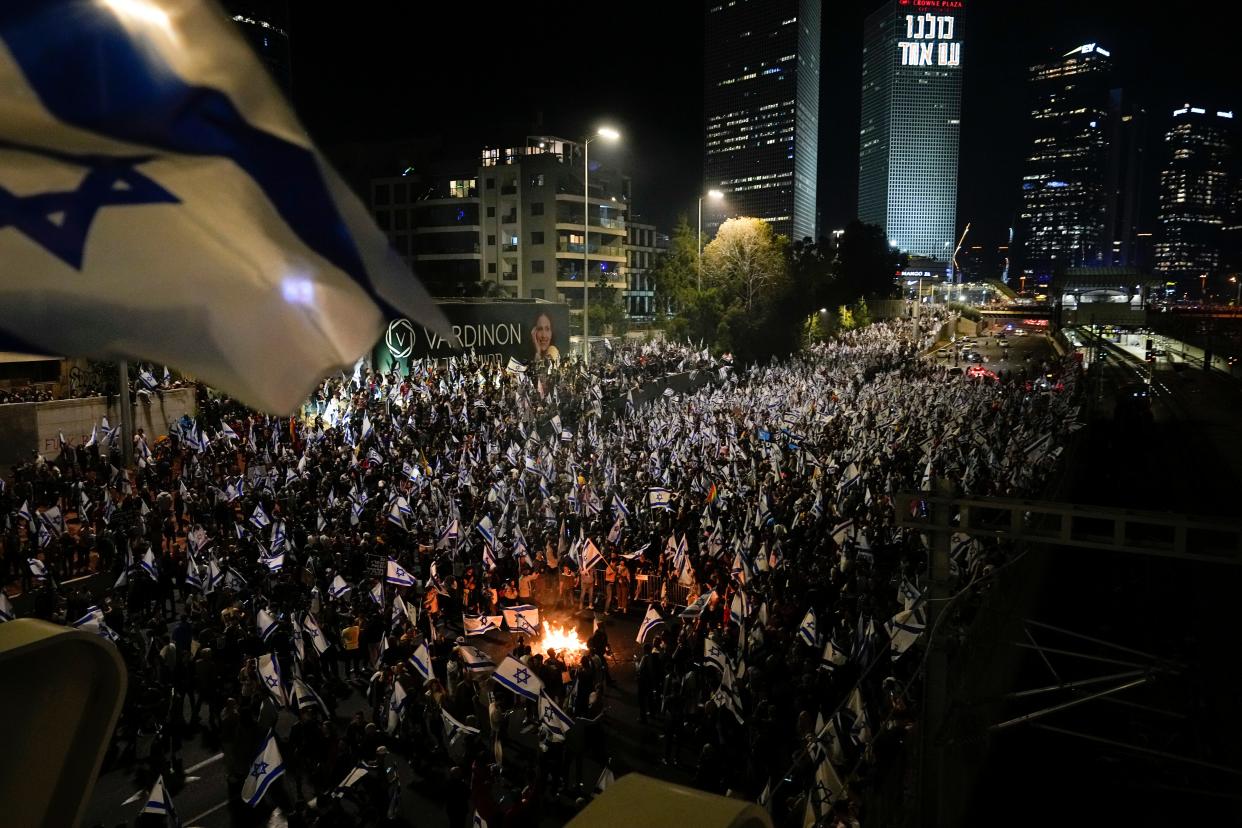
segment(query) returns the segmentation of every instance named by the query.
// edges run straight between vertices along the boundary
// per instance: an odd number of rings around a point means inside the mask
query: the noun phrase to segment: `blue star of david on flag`
[[[76,155],[0,141],[0,148],[32,154],[83,167],[86,172],[76,187],[67,190],[43,192],[20,196],[0,185],[0,230],[12,227],[75,270],[81,270],[88,235],[95,217],[103,208],[146,204],[179,203],[179,199],[152,179],[138,171],[137,167],[154,159],[153,155],[112,157],[92,154]]]

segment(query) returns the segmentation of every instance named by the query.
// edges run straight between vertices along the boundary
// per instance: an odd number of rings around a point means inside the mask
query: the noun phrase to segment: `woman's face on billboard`
[[[552,328],[550,318],[545,314],[541,314],[537,317],[533,332],[534,341],[537,351],[540,353],[547,351],[552,342]]]

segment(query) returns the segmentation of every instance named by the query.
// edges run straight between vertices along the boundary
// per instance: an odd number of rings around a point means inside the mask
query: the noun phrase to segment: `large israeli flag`
[[[251,50],[215,4],[196,0],[10,0],[0,5],[0,215],[0,339],[7,348],[109,359],[127,357],[169,364],[270,412],[291,413],[323,376],[352,363],[378,339],[385,313],[409,317],[452,338],[442,316],[337,174],[325,163]]]

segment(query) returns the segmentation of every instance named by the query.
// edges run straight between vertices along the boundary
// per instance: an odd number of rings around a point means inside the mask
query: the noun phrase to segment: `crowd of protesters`
[[[213,395],[167,436],[105,432],[93,445],[23,465],[1,495],[4,577],[28,595],[29,614],[101,631],[121,648],[132,678],[110,761],[135,763],[145,784],[175,771],[185,732],[202,727],[221,743],[235,809],[258,750],[276,727],[287,778],[268,795],[295,825],[383,824],[401,813],[395,754],[434,786],[451,826],[466,825],[472,814],[491,827],[537,825],[542,813],[567,816],[624,767],[613,748],[606,705],[614,683],[608,623],[596,623],[583,652],[541,651],[536,629],[466,635],[510,607],[535,605],[548,615],[586,610],[641,619],[636,667],[638,719],[660,740],[662,760],[704,790],[759,800],[780,824],[858,825],[863,797],[880,775],[898,773],[917,714],[917,641],[926,584],[928,537],[896,526],[892,495],[940,484],[970,495],[1022,496],[1037,491],[1055,465],[1075,418],[1077,369],[1071,362],[1038,366],[1060,381],[1046,392],[1033,389],[1021,369],[999,380],[962,378],[917,356],[929,343],[928,319],[872,324],[782,362],[738,370],[698,349],[668,344],[608,347],[588,368],[572,359],[508,368],[471,356],[380,375],[365,368],[325,381],[300,418],[267,418]],[[953,586],[979,582],[1004,560],[1004,549],[954,537]],[[488,679],[506,653],[520,660],[543,688],[534,701]],[[652,380],[678,371],[712,379],[699,390],[634,400]],[[57,582],[85,573],[104,573],[113,586],[102,599]],[[334,708],[353,693],[364,693],[370,714],[337,719]],[[132,473],[120,469],[119,442],[129,439],[139,460]],[[564,731],[548,725],[544,700],[574,723]],[[281,687],[265,681],[278,664]]]

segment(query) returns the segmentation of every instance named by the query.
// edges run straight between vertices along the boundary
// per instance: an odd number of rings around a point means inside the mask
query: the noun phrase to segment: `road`
[[[638,723],[634,661],[636,632],[646,604],[635,604],[627,616],[602,616],[614,654],[609,667],[618,686],[607,691],[605,712],[606,754],[611,756],[614,772],[631,769],[682,784],[690,784],[692,768],[662,766],[658,725]],[[276,797],[270,792],[261,808],[229,807],[220,746],[203,732],[187,737],[182,752],[185,778],[169,785],[183,825],[210,828],[247,825],[283,826],[284,820],[279,811],[273,813],[269,803]],[[141,809],[146,790],[135,777],[132,768],[106,768],[96,783],[84,826],[131,824]],[[406,825],[433,828],[449,825],[438,791],[444,780],[421,775],[399,754],[395,756],[403,785],[399,815]],[[506,769],[513,780],[522,779],[528,756],[533,755],[535,735],[520,733],[520,722],[514,716],[510,733],[511,745],[506,750]],[[338,703],[336,721],[342,731],[355,711],[370,716],[360,685]],[[561,826],[579,810],[571,799],[564,797],[544,807],[541,826]],[[472,640],[496,657],[508,651],[511,643],[507,633]],[[575,617],[560,613],[553,620],[575,624],[584,641],[592,631],[592,614],[588,612]],[[585,791],[588,798],[603,766],[588,754],[583,773]],[[294,719],[292,714],[282,712],[277,728],[279,736],[286,737]],[[293,780],[287,773],[278,783],[291,797],[294,792]]]
[[[1043,546],[1029,577],[1034,597],[1019,612],[1032,619],[1167,659],[1182,666],[1149,684],[1040,719],[1079,736],[1019,726],[991,738],[985,771],[968,825],[1038,826],[1061,823],[1148,825],[1181,824],[1242,825],[1242,773],[1219,768],[1242,769],[1242,751],[1233,735],[1242,728],[1235,692],[1242,675],[1236,658],[1221,657],[1235,648],[1231,629],[1223,622],[1241,585],[1238,567],[1184,562],[1137,555]],[[1152,421],[1147,424],[1118,423],[1112,417],[1117,389],[1149,378],[1149,366],[1107,345],[1087,380],[1091,402],[1065,494],[1074,503],[1234,518],[1239,479],[1242,422],[1237,416],[1242,393],[1228,378],[1158,365],[1152,378]],[[1125,669],[1063,656],[1047,663],[1028,651],[1012,690],[1025,690]],[[1125,660],[1137,656],[1068,636],[1040,633],[1040,644]],[[1062,692],[1045,696],[1047,706],[1075,695]],[[1085,361],[1091,362],[1096,352],[1084,348]],[[1021,713],[1041,705],[1026,703]]]

